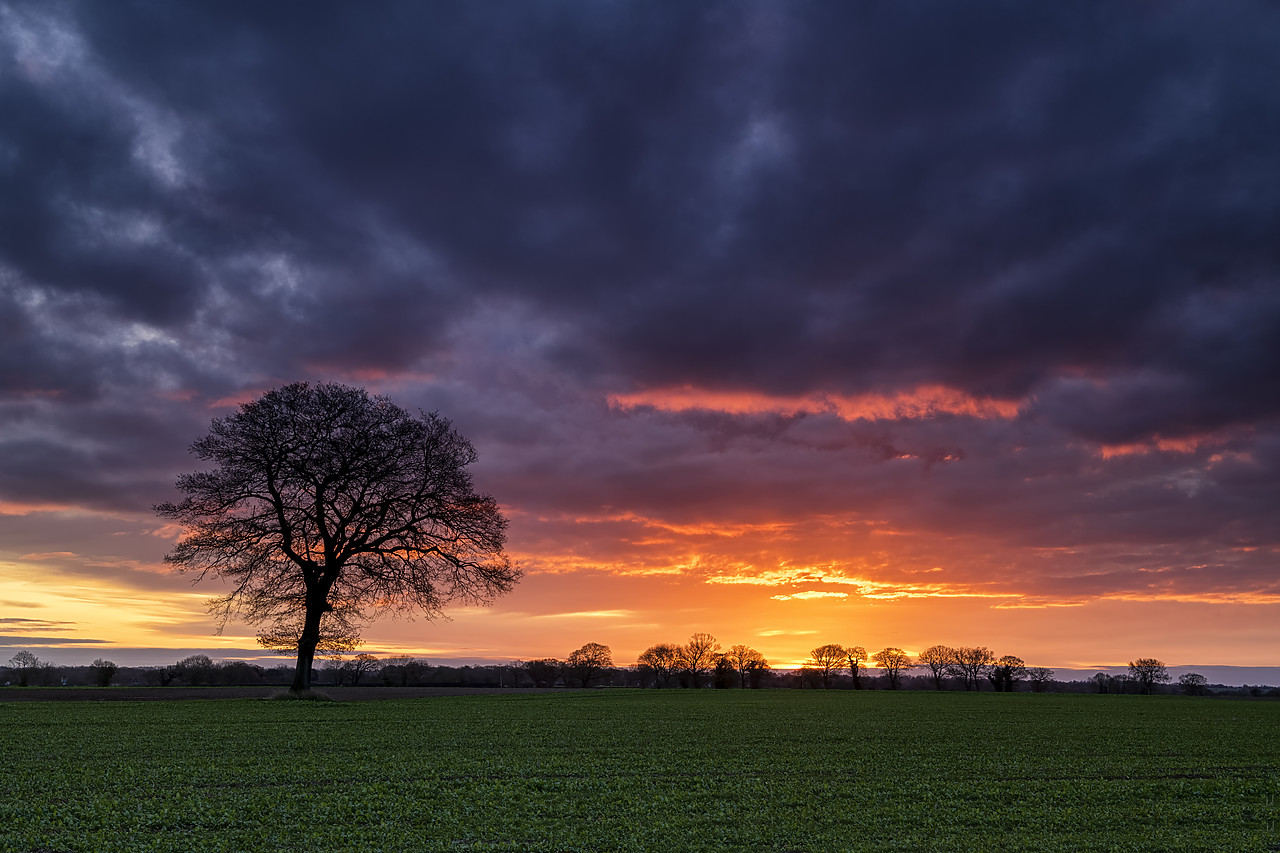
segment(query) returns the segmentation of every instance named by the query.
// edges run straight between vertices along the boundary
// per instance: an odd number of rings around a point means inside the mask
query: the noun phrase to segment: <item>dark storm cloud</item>
[[[574,324],[545,348],[561,369],[618,383],[851,390],[935,381],[1002,396],[1041,395],[1036,413],[1108,440],[1191,432],[1275,412],[1277,362],[1275,285],[1280,178],[1272,141],[1280,130],[1274,7],[1243,3],[1224,15],[1196,4],[1067,7],[998,3],[971,4],[664,6],[553,3],[494,6],[392,4],[375,10],[326,3],[301,16],[289,7],[12,6],[6,15],[10,70],[0,94],[9,121],[3,258],[18,285],[91,300],[99,317],[148,323],[179,335],[178,360],[192,339],[232,354],[223,377],[191,364],[180,379],[189,385],[231,384],[247,369],[272,378],[317,369],[402,369],[443,346],[442,332],[480,296],[518,298]],[[1101,381],[1099,390],[1054,384],[1063,369]]]

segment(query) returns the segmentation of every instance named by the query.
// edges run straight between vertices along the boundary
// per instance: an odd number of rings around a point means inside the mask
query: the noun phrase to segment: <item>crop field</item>
[[[242,700],[0,703],[0,851],[719,851],[956,850],[1280,850],[1280,703],[1134,696],[785,691],[597,691],[337,703]]]

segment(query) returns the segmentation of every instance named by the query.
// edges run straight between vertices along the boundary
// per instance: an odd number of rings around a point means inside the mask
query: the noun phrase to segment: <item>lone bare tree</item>
[[[475,492],[467,467],[477,459],[475,449],[446,419],[434,413],[411,414],[386,398],[340,384],[294,383],[267,393],[230,416],[213,420],[208,435],[192,444],[191,451],[213,467],[179,477],[177,487],[185,499],[156,506],[157,514],[183,524],[187,531],[164,560],[179,570],[229,579],[234,588],[212,604],[224,621],[234,613],[265,627],[262,637],[269,642],[284,636],[296,643],[297,663],[291,693],[309,691],[316,648],[325,637],[349,638],[364,620],[381,611],[420,611],[434,619],[448,602],[486,603],[511,589],[521,575],[503,552],[507,522],[492,497]]]

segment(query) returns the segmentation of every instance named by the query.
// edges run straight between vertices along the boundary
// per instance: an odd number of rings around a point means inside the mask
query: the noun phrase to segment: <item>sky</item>
[[[451,608],[449,620],[379,619],[365,630],[366,651],[452,662],[562,657],[588,641],[609,644],[618,663],[701,630],[791,666],[825,643],[920,650],[932,644],[979,645],[1047,667],[1115,666],[1142,656],[1177,664],[1280,665],[1280,5],[1269,2],[1062,3],[576,2],[185,3],[0,0],[0,659],[24,648],[55,662],[167,663],[196,650],[224,659],[259,657],[254,627],[231,621],[220,634],[204,603],[226,589],[169,573],[161,560],[180,532],[151,512],[197,464],[187,447],[239,404],[294,380],[345,382],[451,419],[481,455],[472,472],[510,519],[508,551],[526,573],[516,589],[489,608]]]

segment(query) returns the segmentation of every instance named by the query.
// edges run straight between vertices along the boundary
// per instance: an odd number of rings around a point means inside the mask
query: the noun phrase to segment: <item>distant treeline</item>
[[[740,644],[723,651],[713,635],[697,632],[684,644],[662,643],[648,648],[634,665],[615,665],[609,646],[590,642],[562,659],[548,658],[478,666],[433,665],[416,657],[359,654],[328,659],[314,670],[314,684],[340,688],[350,686],[550,688],[610,687],[692,689],[834,689],[979,690],[1096,693],[1172,693],[1280,697],[1280,688],[1209,684],[1204,676],[1187,672],[1173,684],[1162,661],[1146,658],[1134,660],[1127,673],[1114,675],[1100,672],[1085,680],[1058,680],[1051,669],[1027,666],[1016,656],[997,657],[987,648],[932,646],[914,658],[893,647],[868,655],[863,648],[829,644],[815,648],[806,664],[798,669],[774,669],[758,651]],[[60,666],[41,660],[30,651],[18,652],[0,672],[0,683],[7,687],[94,686],[289,686],[295,673],[292,663],[267,666],[236,660],[216,661],[200,653],[164,666],[122,667],[101,658],[86,666]]]

